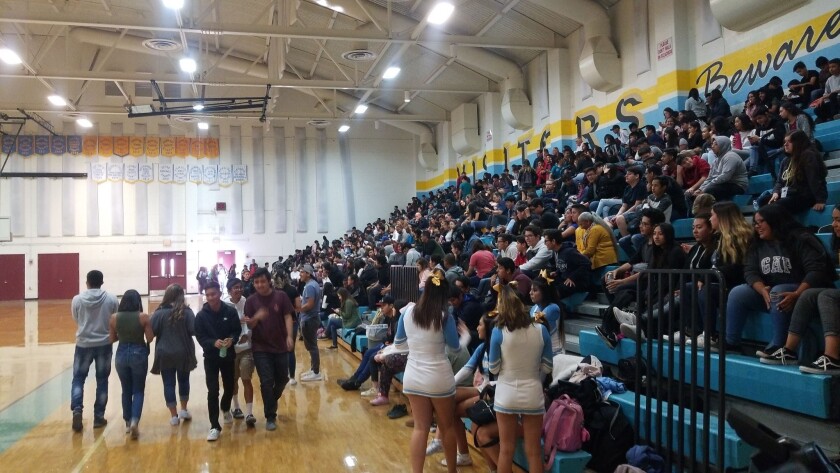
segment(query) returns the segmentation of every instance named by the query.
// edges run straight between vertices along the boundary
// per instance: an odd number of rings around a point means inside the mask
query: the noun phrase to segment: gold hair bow
[[[494,317],[498,316],[498,310],[493,310],[487,313],[487,317],[492,318],[496,318]]]
[[[543,269],[540,273],[540,277],[541,277],[546,280],[546,281],[549,285],[553,283],[554,279],[549,277],[549,275],[547,269]]]
[[[538,311],[534,313],[534,318],[536,322],[542,324],[546,323],[546,320],[545,315],[542,311]]]
[[[495,292],[500,293],[501,291],[501,284],[497,283],[492,287]]]
[[[431,278],[431,282],[436,286],[440,286],[441,282],[441,280],[439,276],[437,275],[432,275]]]

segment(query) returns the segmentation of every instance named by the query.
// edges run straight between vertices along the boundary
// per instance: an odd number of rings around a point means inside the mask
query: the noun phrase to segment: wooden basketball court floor
[[[125,435],[121,412],[120,385],[115,368],[111,371],[106,417],[109,423],[104,429],[92,429],[92,409],[95,386],[93,367],[86,383],[84,431],[78,434],[71,430],[70,392],[75,332],[69,301],[0,302],[0,459],[0,472],[63,472],[166,471],[189,472],[244,471],[396,473],[409,471],[408,446],[411,429],[404,424],[410,417],[392,420],[385,417],[389,407],[373,407],[356,391],[344,392],[334,380],[351,375],[359,361],[342,349],[329,351],[321,341],[321,363],[325,381],[287,386],[280,401],[277,431],[265,431],[258,377],[254,376],[256,429],[248,429],[240,419],[224,429],[218,442],[206,442],[208,430],[206,391],[202,362],[191,374],[190,410],[194,420],[170,427],[160,377],[148,374],[139,440],[131,440]],[[473,466],[460,467],[458,471],[489,471],[479,452],[471,450]],[[298,372],[309,369],[309,357],[301,342],[296,343]],[[427,457],[425,471],[447,471],[440,463],[442,453]],[[143,300],[148,312],[158,305],[159,299]],[[189,297],[192,308],[201,307],[198,296]],[[406,400],[391,393],[392,402]],[[245,406],[240,389],[240,402]]]

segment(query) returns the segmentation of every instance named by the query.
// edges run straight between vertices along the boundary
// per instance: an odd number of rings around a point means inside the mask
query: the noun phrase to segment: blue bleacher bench
[[[693,218],[686,218],[682,219],[679,219],[672,222],[673,227],[675,232],[675,238],[678,240],[688,240],[693,239]]]
[[[587,296],[588,296],[588,292],[577,292],[565,298],[561,299],[560,302],[568,313],[573,312],[576,307],[583,303]]]
[[[770,173],[753,176],[749,178],[749,185],[747,190],[745,194],[756,195],[773,188],[774,181]]]

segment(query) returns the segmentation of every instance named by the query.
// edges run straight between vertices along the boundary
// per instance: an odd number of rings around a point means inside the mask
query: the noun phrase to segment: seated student
[[[468,348],[470,352],[479,344],[476,336],[477,330],[477,326],[484,311],[481,304],[473,295],[468,292],[468,287],[463,286],[456,281],[456,284],[450,286],[450,290],[448,295],[449,311],[454,318],[458,321],[463,322],[473,337]]]
[[[517,255],[514,261],[517,267],[521,267],[521,265],[527,262],[527,254],[528,246],[527,241],[523,235],[516,236],[516,243]]]
[[[589,212],[583,212],[578,217],[578,222],[579,226],[575,233],[577,250],[591,261],[592,273],[599,274],[607,266],[617,263],[618,259],[617,254],[617,243],[612,232],[602,219]]]
[[[470,286],[477,287],[482,278],[486,278],[491,275],[495,267],[495,257],[492,252],[488,250],[484,243],[479,240],[474,245],[474,251],[469,260],[469,267],[465,274],[470,280]]]
[[[637,211],[630,212],[626,212],[622,215],[616,217],[615,222],[623,238],[633,233],[637,233],[638,222],[642,210],[648,208],[656,209],[662,212],[665,216],[665,221],[670,221],[672,210],[672,202],[670,197],[666,193],[668,184],[667,180],[661,176],[655,176],[649,183],[651,193],[645,199],[643,203]]]
[[[542,230],[539,226],[530,225],[525,228],[524,235],[525,239],[529,246],[526,255],[529,259],[519,267],[530,278],[536,277],[540,270],[544,269],[550,266],[552,257],[551,251],[545,246],[543,238],[541,238]]]
[[[624,252],[627,255],[632,255],[642,247],[647,238],[647,237],[637,232],[631,235],[623,236],[617,240],[617,244]],[[649,214],[653,219],[652,224],[656,225],[665,221],[658,218],[664,219],[664,214],[657,209],[646,208],[641,211],[641,215],[645,215],[645,212],[657,211],[655,213]]]
[[[641,248],[631,256],[629,261],[615,270],[606,272],[602,281],[610,305],[605,312],[602,324],[595,328],[599,335],[611,349],[618,344],[616,335],[620,329],[620,324],[615,319],[613,309],[625,307],[636,300],[639,271],[647,268],[653,257],[654,245],[652,240],[653,230],[655,225],[654,221],[661,223],[664,219],[664,215],[656,209],[646,209],[642,217],[640,225],[640,234],[646,239]]]
[[[780,117],[783,122],[787,133],[797,130],[804,131],[810,141],[814,141],[813,130],[813,125],[811,119],[811,117],[794,104],[790,102],[784,102],[780,108]]]
[[[421,294],[424,289],[427,278],[431,275],[432,271],[428,261],[424,258],[419,258],[416,265],[418,270],[419,282],[418,287]]]
[[[499,256],[506,257],[510,258],[511,260],[515,260],[518,254],[514,238],[511,234],[501,233],[497,237],[496,243],[499,250]]]
[[[557,229],[560,224],[560,220],[557,214],[546,209],[541,198],[536,198],[531,200],[529,206],[532,212],[538,220],[540,226],[544,229]]]
[[[793,219],[785,209],[773,203],[760,209],[753,216],[755,235],[747,256],[744,275],[747,283],[732,289],[728,296],[727,307],[727,320],[725,348],[732,351],[740,349],[741,334],[750,313],[761,311],[769,311],[773,327],[773,338],[764,350],[755,353],[761,357],[768,357],[784,346],[792,311],[801,294],[809,288],[832,287],[837,276],[832,263],[819,240]]]
[[[609,225],[614,227],[614,222],[617,217],[627,212],[636,210],[643,202],[647,193],[646,184],[643,179],[644,168],[640,166],[633,166],[627,169],[625,177],[625,181],[627,185],[619,202],[614,199],[602,199],[597,207],[595,214],[603,218]],[[611,207],[617,203],[621,204],[616,215],[607,217]]]
[[[327,348],[331,349],[337,349],[338,328],[342,328],[346,330],[351,329],[355,329],[361,322],[358,311],[358,305],[345,287],[338,290],[338,296],[340,300],[340,309],[336,309],[327,322],[326,330],[332,341],[332,345]]]
[[[713,150],[718,157],[711,169],[708,179],[694,192],[695,196],[704,193],[712,194],[717,201],[732,200],[732,196],[744,193],[749,185],[746,167],[743,160],[735,153],[731,151],[731,142],[729,138],[724,136],[716,136],[713,143]]]
[[[575,233],[578,227],[577,219],[580,214],[586,210],[586,206],[579,204],[573,204],[567,208],[564,218],[559,227],[561,232],[561,236],[564,241],[575,241]]]
[[[517,267],[512,259],[505,257],[501,257],[497,259],[496,274],[490,279],[490,287],[495,288],[497,284],[508,284],[516,280],[516,287],[519,294],[525,304],[531,304],[530,290],[532,282],[530,278],[526,275]],[[490,309],[495,308],[496,299],[490,299],[489,304],[485,303],[485,309]],[[492,290],[491,295],[497,297],[497,292]]]
[[[826,81],[823,96],[811,103],[817,116],[817,123],[820,123],[832,120],[840,109],[840,79],[840,58],[834,58],[829,61],[828,70],[831,75]]]
[[[680,187],[683,189],[686,196],[692,195],[708,177],[710,170],[710,165],[692,150],[688,150],[679,153],[677,161],[676,180]]]
[[[764,106],[758,106],[754,117],[755,127],[755,135],[748,137],[752,145],[750,149],[750,157],[747,162],[750,175],[765,173],[769,172],[775,176],[775,157],[782,151],[783,141],[786,132],[783,121],[779,119]]]
[[[827,170],[822,158],[813,147],[806,134],[799,129],[788,134],[784,140],[784,150],[787,155],[781,164],[780,171],[769,202],[778,204],[791,213],[798,213],[811,208],[820,212],[824,209],[827,198],[827,186],[826,182]]]
[[[590,260],[579,252],[573,242],[565,242],[560,239],[560,232],[556,230],[546,230],[543,237],[545,245],[553,254],[553,260],[550,265],[548,272],[555,281],[555,288],[560,298],[568,297],[579,292],[588,292],[592,280]]]
[[[383,348],[388,345],[392,344],[396,332],[397,314],[408,303],[403,300],[395,301],[392,296],[388,295],[382,299],[380,308],[371,321],[371,325],[383,324],[387,324],[388,328],[383,339],[377,343],[373,344],[368,340],[368,347],[364,354],[361,362],[358,368],[350,378],[337,380],[338,384],[345,390],[358,390],[370,375],[370,364],[376,354]],[[378,388],[378,381],[373,385]]]
[[[562,311],[559,305],[560,299],[550,279],[546,279],[542,276],[538,276],[531,284],[530,297],[534,304],[530,310],[531,317],[535,319],[539,317],[544,318],[548,323],[549,333],[552,345],[552,354],[555,355],[564,353],[565,335]]]
[[[784,346],[766,357],[761,357],[760,361],[766,364],[799,365],[797,351],[803,335],[807,332],[811,319],[818,314],[823,328],[825,346],[824,353],[813,362],[799,367],[802,373],[820,374],[836,376],[840,375],[840,289],[830,288],[810,288],[805,290],[797,301],[792,314],[787,336]],[[832,248],[835,256],[840,254],[840,203],[834,207],[832,214]]]
[[[326,327],[327,322],[330,314],[334,314],[335,310],[340,308],[340,300],[331,282],[327,280],[324,282],[323,289],[323,300],[317,302],[320,306],[320,318],[322,326]]]
[[[811,92],[819,87],[819,72],[815,70],[809,70],[803,61],[798,61],[794,66],[793,71],[800,76],[801,80],[794,80],[789,83],[789,89],[792,95],[791,100],[807,108],[810,103]]]

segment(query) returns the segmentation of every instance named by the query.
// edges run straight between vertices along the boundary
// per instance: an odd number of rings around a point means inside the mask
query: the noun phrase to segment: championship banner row
[[[23,157],[52,154],[61,156],[66,153],[74,155],[110,157],[115,155],[120,157],[129,156],[138,157],[145,156],[151,158],[162,157],[174,157],[219,158],[219,138],[191,138],[183,136],[166,137],[152,136],[92,136],[70,135],[66,136],[34,135],[23,135],[16,137],[6,134],[2,138],[2,153],[6,155],[16,153]]]
[[[232,165],[228,166],[216,165],[157,164],[90,163],[90,170],[89,177],[99,184],[107,181],[116,182],[123,181],[129,183],[141,182],[146,183],[153,182],[157,176],[157,182],[164,183],[184,184],[188,182],[198,184],[213,185],[218,184],[224,187],[234,184],[245,184],[248,180],[247,165]]]

